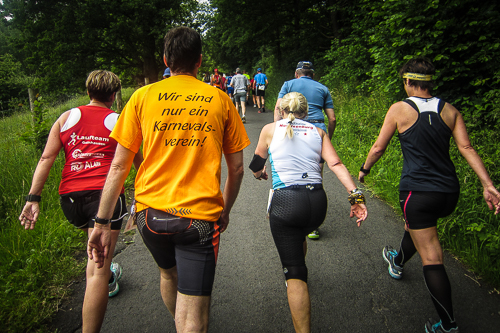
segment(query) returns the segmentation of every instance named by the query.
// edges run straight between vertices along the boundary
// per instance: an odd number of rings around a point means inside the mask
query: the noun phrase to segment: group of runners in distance
[[[203,76],[202,81],[226,92],[234,103],[237,109],[241,107],[242,117],[242,122],[246,124],[246,110],[245,106],[250,104],[250,98],[252,98],[254,108],[258,107],[258,113],[265,113],[265,91],[269,83],[267,76],[263,73],[260,66],[252,77],[243,69],[237,68],[235,72],[227,75],[224,73],[219,72],[217,68],[214,69],[214,73],[205,72]],[[246,91],[244,95],[242,94],[243,90]],[[232,81],[236,77],[236,82]],[[242,77],[246,78],[245,82]]]
[[[189,27],[177,27],[168,31],[164,39],[165,79],[136,90],[119,116],[110,109],[121,86],[119,78],[111,72],[100,70],[90,73],[86,83],[90,103],[63,113],[52,127],[46,147],[34,173],[31,187],[19,219],[26,229],[34,229],[40,210],[41,193],[52,165],[60,150],[64,149],[66,161],[59,190],[62,210],[71,224],[88,232],[87,282],[82,315],[82,332],[100,332],[108,298],[116,294],[123,269],[111,260],[126,209],[123,184],[133,163],[137,171],[132,219],[159,269],[161,297],[176,323],[177,332],[206,332],[208,328],[210,303],[221,234],[228,228],[231,211],[240,189],[244,174],[243,151],[250,143],[244,125],[247,87],[255,87],[257,100],[253,103],[264,113],[264,95],[267,78],[259,68],[253,84],[239,67],[229,79],[215,69],[213,76],[206,72],[202,81],[196,78],[202,63],[201,35]],[[401,280],[405,263],[418,251],[422,259],[424,279],[440,320],[424,324],[425,332],[459,332],[453,312],[450,283],[443,265],[443,254],[436,230],[437,220],[452,213],[458,201],[459,183],[449,153],[451,137],[482,183],[484,200],[496,215],[500,210],[500,194],[494,186],[480,158],[470,143],[462,116],[456,108],[432,95],[434,67],[426,58],[414,58],[404,65],[400,73],[409,98],[390,107],[378,137],[361,167],[358,177],[362,183],[383,154],[396,130],[401,143],[404,161],[400,184],[400,203],[407,225],[398,251],[387,245],[382,252],[392,278]],[[268,211],[270,228],[282,265],[287,288],[287,298],[296,332],[311,332],[311,308],[305,260],[308,234],[315,233],[326,218],[328,202],[323,186],[322,173],[324,162],[333,171],[345,188],[351,206],[350,213],[359,227],[368,215],[364,196],[340,159],[331,142],[336,125],[331,94],[325,86],[313,80],[314,68],[310,61],[300,61],[296,66],[295,79],[283,83],[274,111],[274,122],[263,127],[249,168],[257,180],[268,180],[266,164],[270,157],[273,195]],[[227,179],[221,192],[222,154],[227,165]],[[169,126],[187,123],[192,130],[172,131]],[[194,98],[169,99],[165,93],[171,91],[183,96],[198,96]],[[240,103],[243,113],[240,119],[234,103]],[[181,114],[174,110],[192,110]]]

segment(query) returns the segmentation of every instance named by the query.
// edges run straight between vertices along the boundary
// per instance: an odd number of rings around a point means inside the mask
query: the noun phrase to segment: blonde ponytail
[[[288,115],[287,119],[289,120],[288,123],[287,127],[285,131],[285,137],[287,136],[291,139],[292,139],[294,134],[292,126],[292,123],[295,119],[294,112],[289,112]]]
[[[305,118],[308,113],[308,106],[306,98],[301,94],[297,92],[291,92],[283,96],[280,104],[280,108],[282,112],[287,113],[288,125],[285,132],[285,137],[293,138],[293,132],[292,123],[296,118],[301,119]]]

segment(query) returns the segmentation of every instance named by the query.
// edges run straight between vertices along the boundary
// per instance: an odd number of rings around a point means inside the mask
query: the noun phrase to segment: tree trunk
[[[145,78],[145,84],[154,83],[158,81],[159,69],[156,62],[156,59],[153,52],[153,54],[144,56],[143,63],[143,71]]]
[[[117,108],[117,112],[120,113],[121,113],[123,107],[122,94],[121,89],[117,91],[115,101],[116,99]]]
[[[32,88],[28,88],[29,99],[30,109],[32,117],[31,118],[32,126],[34,126],[36,121],[35,122],[36,118],[34,102],[36,98],[36,93],[34,89]]]

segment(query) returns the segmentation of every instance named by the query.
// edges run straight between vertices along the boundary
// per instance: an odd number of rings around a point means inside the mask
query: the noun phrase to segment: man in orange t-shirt
[[[243,175],[243,150],[250,142],[236,109],[228,96],[222,91],[197,80],[196,75],[202,60],[200,35],[192,28],[180,27],[169,31],[165,37],[164,61],[171,70],[171,78],[141,88],[134,93],[125,107],[111,135],[118,143],[116,154],[104,188],[98,213],[96,217],[97,225],[89,240],[88,253],[98,264],[107,256],[108,219],[111,215],[111,205],[126,177],[135,153],[143,146],[144,160],[139,169],[135,180],[136,218],[138,229],[161,272],[161,295],[169,311],[175,318],[177,331],[206,331],[208,324],[208,314],[218,252],[220,233],[226,229],[229,222],[229,214],[238,194]],[[229,169],[223,194],[220,190],[222,153]]]

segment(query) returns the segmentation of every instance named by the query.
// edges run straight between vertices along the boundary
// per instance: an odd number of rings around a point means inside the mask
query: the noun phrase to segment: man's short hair
[[[202,43],[200,34],[192,28],[181,26],[169,30],[165,36],[164,41],[164,54],[168,65],[172,72],[177,73],[181,73],[190,72],[194,70],[202,51]]]
[[[121,82],[117,75],[109,71],[103,70],[93,70],[88,76],[86,83],[86,87],[90,98],[96,100],[100,102],[110,102],[112,95],[121,89]]]
[[[402,78],[405,73],[411,73],[427,75],[435,75],[435,67],[431,61],[431,60],[425,57],[418,57],[408,61],[404,66],[400,69],[399,74]],[[424,81],[408,79],[408,84],[411,86],[417,87],[421,89],[431,91],[434,87],[434,81]]]
[[[236,68],[236,72],[237,74],[241,74],[242,72],[240,68]]]

